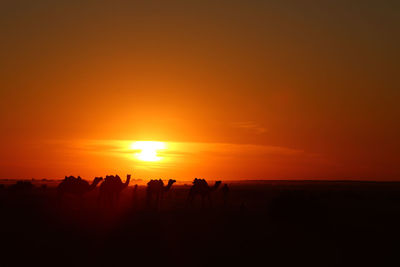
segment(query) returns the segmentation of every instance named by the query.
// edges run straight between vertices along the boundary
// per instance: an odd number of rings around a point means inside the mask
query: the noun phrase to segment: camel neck
[[[93,181],[91,185],[89,186],[89,190],[92,190],[97,186],[98,182],[97,181]]]

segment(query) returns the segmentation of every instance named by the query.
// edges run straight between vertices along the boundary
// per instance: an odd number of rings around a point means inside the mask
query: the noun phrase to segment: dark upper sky
[[[223,143],[237,145],[247,144],[292,149],[320,157],[330,164],[311,163],[300,168],[301,160],[280,161],[290,171],[270,172],[257,164],[257,177],[272,178],[309,177],[313,178],[400,179],[399,105],[400,93],[399,71],[400,1],[390,1],[186,1],[13,1],[0,2],[0,88],[2,124],[0,134],[2,149],[0,178],[25,176],[29,174],[46,176],[47,172],[26,166],[41,164],[53,156],[52,151],[34,150],[50,140],[158,140],[180,142]],[[62,175],[64,158],[60,157],[58,171],[52,171],[50,175]],[[40,164],[34,160],[38,153],[43,154]]]

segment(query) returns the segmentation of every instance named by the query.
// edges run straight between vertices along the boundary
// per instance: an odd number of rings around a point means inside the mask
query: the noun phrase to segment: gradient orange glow
[[[230,179],[349,179],[400,180],[399,103],[400,95],[398,73],[399,21],[394,2],[377,3],[367,0],[354,6],[347,1],[339,0],[334,3],[286,3],[279,1],[246,1],[241,3],[223,0],[212,6],[202,1],[161,1],[155,5],[140,1],[113,1],[109,3],[73,3],[69,1],[25,1],[11,2],[1,7],[0,28],[4,39],[0,44],[0,102],[1,125],[0,132],[0,178],[57,178],[72,174],[90,177],[107,173],[133,173],[140,178],[171,177],[189,180],[195,177]],[[164,143],[138,143],[144,140]]]

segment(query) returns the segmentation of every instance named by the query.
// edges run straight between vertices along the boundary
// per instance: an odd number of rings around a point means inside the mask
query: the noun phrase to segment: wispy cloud
[[[142,177],[147,178],[151,177],[175,175],[182,178],[195,175],[211,176],[218,175],[225,175],[229,177],[258,177],[262,175],[279,175],[296,174],[295,170],[301,172],[304,165],[311,164],[316,165],[325,164],[323,155],[312,154],[304,150],[281,146],[254,144],[199,142],[165,142],[166,148],[157,150],[158,161],[144,161],[134,155],[140,151],[132,148],[132,143],[138,140],[64,140],[66,141],[51,142],[51,146],[55,149],[60,158],[59,163],[63,168],[68,167],[69,172],[89,173],[95,175],[103,173],[130,172],[135,171],[136,177]]]
[[[267,129],[259,124],[253,121],[243,121],[241,122],[235,122],[231,124],[234,128],[239,128],[247,130],[257,134],[262,134],[268,131],[267,130]]]
[[[171,157],[183,157],[201,155],[211,156],[212,155],[216,156],[251,155],[257,156],[268,155],[294,155],[307,154],[305,151],[284,147],[268,145],[244,144],[222,143],[180,142],[167,142],[167,149],[162,149],[158,151],[160,156]],[[62,142],[59,144],[64,144],[64,149],[79,151],[86,153],[102,153],[118,155],[131,154],[138,152],[140,150],[130,148],[133,141],[127,140],[81,140],[72,142]]]

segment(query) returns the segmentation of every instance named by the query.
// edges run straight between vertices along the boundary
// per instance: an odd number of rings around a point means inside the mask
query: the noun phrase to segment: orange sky
[[[197,177],[231,179],[355,179],[400,180],[399,105],[400,93],[398,48],[400,44],[398,35],[400,6],[398,1],[336,1],[332,4],[308,1],[300,5],[298,1],[217,1],[125,1],[73,3],[69,1],[26,1],[3,1],[0,10],[0,29],[2,33],[0,48],[1,145],[0,178],[59,178],[65,175],[80,175],[90,178],[95,175],[132,172],[137,178],[170,177],[187,180]],[[162,152],[164,159],[156,163],[141,162],[134,159],[128,145],[137,140],[165,141],[173,147]]]

